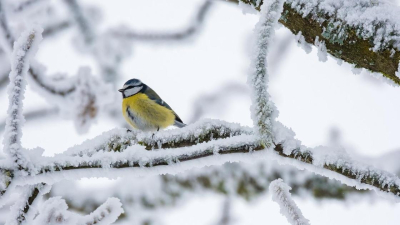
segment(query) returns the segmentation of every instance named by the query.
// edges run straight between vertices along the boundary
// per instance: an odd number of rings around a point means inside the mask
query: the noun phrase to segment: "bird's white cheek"
[[[139,92],[142,88],[143,87],[133,87],[135,88],[128,89],[124,91],[124,95],[127,97],[131,96]]]

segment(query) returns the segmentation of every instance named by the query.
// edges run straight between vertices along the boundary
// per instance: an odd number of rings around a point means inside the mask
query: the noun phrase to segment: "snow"
[[[312,49],[311,45],[306,42],[304,36],[303,36],[301,31],[300,31],[296,34],[295,39],[297,41],[297,45],[300,47],[308,54],[312,51]]]
[[[255,37],[253,49],[254,52],[251,61],[248,83],[250,85],[252,92],[252,103],[251,110],[253,122],[256,131],[256,135],[258,135],[262,143],[267,146],[271,146],[273,142],[272,130],[273,124],[278,114],[273,103],[269,100],[270,97],[267,91],[268,83],[267,59],[266,58],[270,46],[270,42],[274,34],[274,30],[283,9],[283,1],[277,1],[271,1],[265,2],[261,7],[261,15],[259,21],[256,25],[255,30]]]
[[[315,39],[315,43],[314,43],[318,50],[318,53],[317,53],[319,61],[324,62],[326,62],[328,58],[327,57],[327,50],[325,44],[325,42],[323,41],[319,41],[319,37],[317,36]]]
[[[23,101],[26,84],[25,78],[29,67],[29,63],[37,51],[39,42],[42,40],[41,32],[42,34],[43,29],[37,26],[33,26],[33,27],[22,33],[19,39],[14,43],[14,47],[11,64],[11,71],[9,76],[10,82],[8,86],[9,103],[8,110],[8,115],[4,135],[4,141],[3,141],[5,152],[15,160],[16,166],[24,168],[29,167],[29,161],[24,154],[21,146],[22,126],[24,122],[24,118],[22,114],[23,106]]]
[[[199,126],[189,127],[182,131],[177,129],[169,130],[164,133],[157,133],[154,135],[155,141],[151,140],[152,133],[146,133],[128,132],[124,129],[115,129],[109,132],[109,134],[95,138],[99,141],[87,141],[87,147],[80,146],[75,148],[71,148],[67,153],[56,156],[57,163],[68,165],[68,159],[75,160],[71,158],[73,157],[86,159],[90,162],[98,163],[105,168],[103,175],[101,169],[82,172],[72,171],[68,171],[56,172],[62,177],[60,179],[68,177],[69,172],[69,179],[76,179],[81,177],[102,176],[115,178],[121,175],[129,178],[129,173],[134,173],[133,177],[138,176],[147,176],[153,174],[159,174],[168,173],[175,174],[180,173],[190,168],[202,167],[208,165],[218,165],[227,161],[244,161],[253,162],[257,158],[264,158],[265,155],[254,152],[252,156],[247,158],[247,155],[241,154],[234,157],[224,156],[220,154],[217,148],[209,148],[213,154],[212,160],[204,160],[200,163],[184,162],[179,162],[175,159],[171,158],[166,161],[171,164],[162,169],[146,168],[133,169],[129,168],[120,173],[108,167],[110,162],[118,161],[117,158],[113,158],[110,151],[120,144],[121,154],[118,153],[117,157],[122,158],[128,156],[127,160],[134,160],[128,153],[137,152],[136,156],[141,157],[139,166],[144,166],[150,160],[157,156],[166,157],[158,152],[163,151],[156,148],[164,143],[167,144],[178,141],[185,140],[192,138],[199,138],[205,131],[213,129],[219,129],[217,121],[212,121],[208,123],[198,123]],[[289,155],[293,149],[301,148],[300,142],[294,138],[294,132],[286,128],[278,122],[272,127],[275,143],[280,143],[284,148],[284,154]],[[340,160],[349,160],[346,154],[339,151],[336,155],[336,149],[322,149],[316,148],[314,165],[310,165],[317,171],[326,162],[330,162],[339,165]],[[45,164],[50,161],[46,157],[42,157],[43,149],[38,148],[29,152],[28,154],[34,163],[41,161]],[[143,141],[151,144],[154,148],[152,153],[148,155],[143,148],[128,147],[133,143],[127,144],[126,141]],[[351,165],[350,168],[355,169],[360,180],[367,173],[360,170],[363,165],[355,164],[355,166]],[[251,129],[238,126],[237,132],[243,135],[251,136]],[[224,129],[229,129],[233,126],[230,125],[226,126],[222,126],[221,134],[228,135],[233,132]],[[84,79],[82,81],[85,85],[93,81],[83,75]],[[189,152],[196,150],[200,150],[204,145],[193,147]],[[66,82],[66,84],[73,84],[70,86],[75,86],[75,82],[79,79],[72,78],[73,82]],[[86,94],[81,98],[77,98],[83,101],[87,101]],[[87,70],[84,69],[78,73],[88,74]],[[352,183],[353,181],[340,178],[344,182]],[[46,148],[46,151],[53,151],[57,148]],[[239,136],[235,138],[238,142],[244,140],[238,140],[244,137]],[[32,178],[31,182],[37,182],[41,180],[40,176],[36,181]],[[66,107],[74,106],[74,104],[66,104]],[[212,143],[223,144],[219,142],[210,143],[210,147]],[[180,133],[181,132],[187,132],[187,135]],[[186,107],[188,104],[180,104]],[[335,174],[329,176],[335,178]],[[385,179],[387,178],[386,174],[383,174]],[[314,149],[308,149],[306,150],[313,151]],[[235,117],[239,117],[235,112]],[[392,182],[387,179],[387,183]],[[236,118],[242,122],[242,119]],[[206,127],[210,125],[210,129]],[[115,175],[111,174],[115,171]],[[152,187],[148,187],[150,191]]]
[[[373,51],[378,51],[387,48],[394,48],[400,51],[400,18],[399,7],[388,1],[382,0],[371,1],[369,0],[317,0],[313,1],[303,0],[288,0],[287,3],[304,17],[310,15],[314,18],[318,18],[320,23],[327,22],[333,26],[330,32],[334,31],[331,36],[338,39],[346,39],[347,31],[346,32],[347,27],[355,29],[358,35],[365,39],[371,39],[374,44]],[[332,17],[326,21],[321,15],[326,15]]]
[[[45,224],[52,225],[81,225],[79,224],[91,225],[95,224],[102,225],[109,225],[115,222],[118,218],[124,211],[121,204],[119,199],[115,198],[109,198],[105,203],[100,206],[93,212],[88,215],[84,216],[68,211],[68,206],[65,201],[59,196],[50,198],[44,202],[40,208],[39,214],[33,221],[33,225],[41,225]]]
[[[273,201],[274,201],[280,205],[280,210],[281,214],[285,216],[290,224],[293,225],[308,225],[310,224],[308,220],[303,216],[301,211],[293,200],[292,200],[290,192],[289,192],[292,188],[285,183],[284,183],[282,179],[278,179],[271,182],[269,187],[270,193],[271,191]]]
[[[81,219],[81,223],[89,225],[92,224],[104,225],[108,225],[114,223],[123,212],[124,214],[124,210],[122,209],[122,205],[119,199],[115,198],[109,198],[106,202],[96,209],[95,211]]]

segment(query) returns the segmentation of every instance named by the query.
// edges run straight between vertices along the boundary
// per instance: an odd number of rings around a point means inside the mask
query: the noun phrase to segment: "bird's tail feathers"
[[[187,125],[183,123],[175,120],[174,126],[181,128],[186,126]]]

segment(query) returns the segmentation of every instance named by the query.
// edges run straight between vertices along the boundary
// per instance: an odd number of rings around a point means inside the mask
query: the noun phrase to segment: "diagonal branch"
[[[359,0],[355,1],[348,1],[344,0],[332,1],[324,0],[320,1],[296,0],[288,0],[284,5],[284,10],[279,22],[289,29],[294,34],[301,33],[308,44],[314,45],[317,39],[321,42],[325,42],[327,51],[333,57],[352,64],[357,68],[364,68],[372,72],[380,73],[387,78],[399,85],[400,83],[399,71],[400,51],[400,8],[384,0],[370,1]],[[253,6],[259,11],[263,1],[243,0],[228,0],[232,2],[241,2]]]
[[[269,189],[272,194],[272,199],[279,204],[281,214],[285,216],[290,224],[295,225],[308,225],[310,224],[308,220],[303,216],[301,211],[291,197],[290,191],[291,187],[284,183],[282,179],[278,179],[270,183]]]
[[[47,192],[48,190],[44,184],[38,184],[36,185],[29,185],[23,188],[22,193],[20,197],[14,204],[11,208],[11,213],[5,225],[19,225],[24,223],[27,219],[28,213],[31,207],[38,198],[40,196]]]

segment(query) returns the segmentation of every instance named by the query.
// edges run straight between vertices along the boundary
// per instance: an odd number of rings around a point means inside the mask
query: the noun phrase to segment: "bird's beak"
[[[122,92],[126,89],[120,89],[117,91]]]

